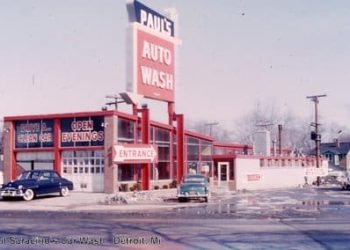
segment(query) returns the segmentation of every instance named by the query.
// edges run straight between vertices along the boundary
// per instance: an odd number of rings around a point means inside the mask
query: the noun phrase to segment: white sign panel
[[[126,144],[122,145],[115,145],[114,148],[114,154],[113,161],[116,163],[156,163],[158,160],[158,155],[156,147],[152,145],[142,144]]]

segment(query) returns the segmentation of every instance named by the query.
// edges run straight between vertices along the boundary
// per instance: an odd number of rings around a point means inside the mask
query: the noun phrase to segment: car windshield
[[[39,172],[34,172],[26,171],[28,172],[24,172],[16,178],[18,179],[16,180],[21,180],[34,179],[38,179],[39,177]]]
[[[183,182],[185,183],[190,182],[194,183],[192,182],[197,183],[204,183],[206,181],[205,177],[201,176],[186,176],[185,178],[184,176],[184,180]]]

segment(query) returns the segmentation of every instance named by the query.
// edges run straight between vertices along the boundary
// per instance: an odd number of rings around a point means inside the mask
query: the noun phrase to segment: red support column
[[[145,144],[149,144],[150,142],[150,127],[149,110],[146,106],[141,109],[142,116],[141,117],[141,125],[142,139],[142,143]],[[142,186],[142,190],[149,190],[150,188],[150,164],[148,163],[144,163],[142,164],[141,165],[141,172]]]
[[[60,144],[60,121],[59,119],[55,119],[54,122],[54,170],[58,172],[59,174],[63,174],[61,172],[61,163]]]
[[[10,179],[11,181],[16,179],[17,177],[17,167],[16,154],[12,148],[11,157],[11,167],[12,165],[11,170]]]
[[[7,152],[9,152],[8,154],[10,157],[10,179],[11,181],[16,179],[17,177],[17,163],[15,149],[15,141],[16,137],[15,132],[16,134],[15,127],[15,123],[14,125],[13,121],[7,129],[7,131],[8,135],[6,135],[6,139],[8,144]]]
[[[184,174],[184,151],[185,153],[184,146],[185,148],[184,139],[184,118],[183,114],[178,114],[180,115],[176,115],[177,128],[176,132],[177,136],[177,177],[177,183],[180,183]]]

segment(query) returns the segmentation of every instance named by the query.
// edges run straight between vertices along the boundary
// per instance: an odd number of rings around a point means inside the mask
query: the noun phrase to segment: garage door
[[[104,156],[103,151],[66,151],[62,153],[62,176],[70,180],[74,183],[74,190],[78,191],[89,192],[104,192]]]

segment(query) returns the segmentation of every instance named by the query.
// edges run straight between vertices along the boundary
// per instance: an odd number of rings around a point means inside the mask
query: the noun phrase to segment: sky
[[[232,129],[235,121],[254,109],[257,103],[273,105],[283,112],[292,112],[301,117],[312,117],[315,106],[305,96],[327,94],[320,102],[319,109],[323,121],[334,122],[347,127],[350,120],[350,43],[350,1],[288,0],[142,0],[144,4],[161,12],[168,8],[175,8],[178,14],[177,33],[182,43],[177,49],[175,112],[184,114],[187,119],[218,122],[222,127]],[[0,117],[19,115],[75,112],[100,110],[108,100],[104,96],[126,92],[126,30],[128,22],[125,0],[0,0]],[[166,103],[157,101],[141,100],[151,106],[151,118],[160,121],[167,121]],[[123,105],[119,109],[129,111],[130,107]]]

